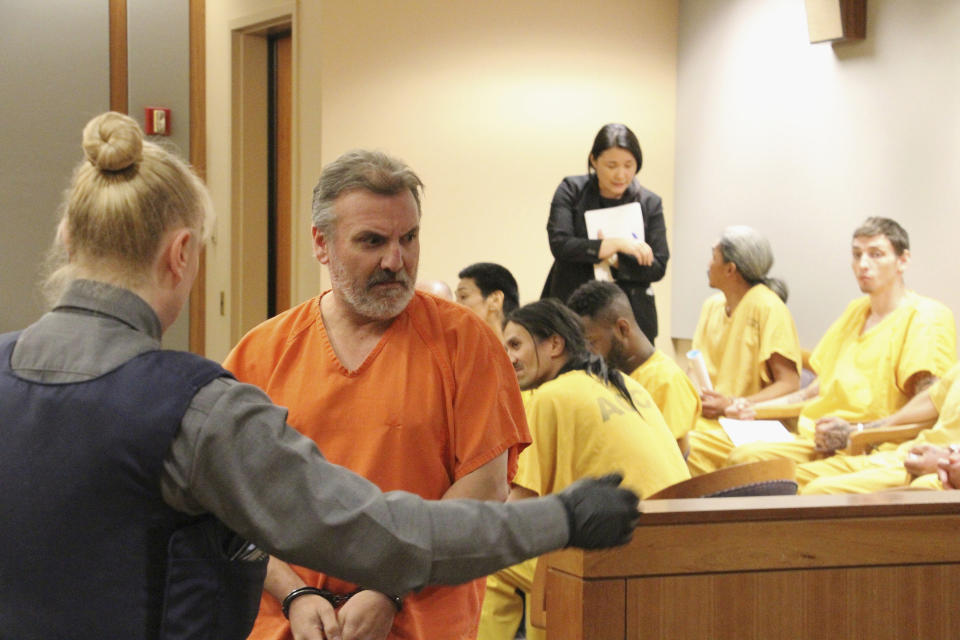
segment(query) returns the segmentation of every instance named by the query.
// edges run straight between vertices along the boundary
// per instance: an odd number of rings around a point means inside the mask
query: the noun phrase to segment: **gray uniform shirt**
[[[191,514],[212,513],[233,530],[279,558],[387,593],[401,594],[435,583],[457,584],[563,546],[570,538],[565,509],[556,496],[505,504],[465,500],[427,501],[405,492],[382,493],[368,480],[325,460],[313,442],[286,425],[286,409],[275,406],[259,388],[220,377],[202,388],[193,398],[165,460],[161,480],[163,500],[173,508]],[[54,309],[21,333],[10,361],[15,374],[27,380],[65,384],[90,379],[111,371],[136,355],[160,348],[161,325],[153,309],[133,292],[98,282],[78,279],[71,284]]]

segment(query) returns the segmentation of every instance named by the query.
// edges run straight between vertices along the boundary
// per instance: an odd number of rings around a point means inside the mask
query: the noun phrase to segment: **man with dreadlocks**
[[[623,474],[623,483],[644,498],[691,476],[674,438],[656,405],[640,384],[607,366],[602,358],[588,351],[579,317],[556,299],[543,299],[510,312],[504,330],[504,345],[516,372],[521,390],[532,390],[524,405],[533,443],[520,454],[519,466],[508,501],[556,493],[580,478],[617,471]],[[536,559],[503,570],[488,578],[478,640],[511,640],[516,632],[518,616],[501,604],[514,600],[515,589],[531,592]],[[543,636],[527,626],[527,640]]]

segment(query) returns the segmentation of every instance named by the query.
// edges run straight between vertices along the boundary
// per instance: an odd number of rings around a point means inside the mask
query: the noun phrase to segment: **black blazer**
[[[596,175],[567,176],[559,185],[553,197],[547,228],[550,247],[555,260],[543,289],[541,297],[556,297],[565,302],[577,287],[594,278],[593,267],[597,261],[601,240],[588,240],[584,215],[585,211],[634,202],[640,202],[644,220],[645,240],[653,250],[654,262],[649,266],[641,266],[632,255],[619,254],[619,267],[611,270],[615,281],[624,291],[629,299],[640,327],[651,340],[657,335],[657,320],[654,297],[646,293],[650,284],[663,278],[669,257],[661,197],[637,184],[636,180],[629,186],[622,198],[616,201],[601,200]]]

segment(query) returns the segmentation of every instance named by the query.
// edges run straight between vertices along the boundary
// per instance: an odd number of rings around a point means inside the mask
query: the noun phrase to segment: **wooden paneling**
[[[664,555],[670,556],[668,571],[677,571],[684,567],[703,570],[703,562],[736,570],[745,562],[755,565],[766,562],[782,568],[829,566],[833,563],[873,563],[876,545],[885,545],[873,534],[873,527],[883,526],[901,561],[936,553],[936,561],[960,562],[960,545],[949,544],[952,525],[960,529],[960,497],[950,492],[890,492],[881,494],[821,496],[793,496],[646,501],[641,504],[642,518],[632,542],[623,549],[585,553],[574,549],[549,554],[551,565],[568,573],[594,578],[664,572]],[[849,542],[835,551],[816,542],[815,535],[830,535],[832,540]],[[716,557],[706,554],[702,539],[711,539],[710,549],[724,551]],[[925,526],[926,542],[911,533],[911,527]],[[803,521],[806,533],[798,532],[798,521]],[[752,534],[746,539],[742,534],[748,528]],[[906,522],[910,528],[896,528]],[[934,541],[941,546],[930,549]],[[934,516],[951,516],[945,520]]]
[[[630,544],[600,553],[568,550],[552,553],[540,561],[548,563],[546,594],[548,639],[613,637],[640,638],[919,638],[949,636],[960,624],[960,610],[951,603],[960,589],[960,492],[906,492],[850,496],[807,496],[650,501],[640,505],[644,514]],[[622,611],[612,610],[617,583],[627,588]],[[595,636],[594,628],[614,631],[622,624],[626,636]],[[591,590],[606,589],[606,597],[591,599]]]
[[[869,638],[874,639],[951,637],[960,619],[950,595],[960,590],[960,566],[954,564],[897,567],[758,572],[633,579],[627,582],[626,611],[626,638],[731,638]]]
[[[956,543],[960,525],[959,514],[948,518],[943,516],[889,517],[878,523],[878,518],[863,518],[737,523],[694,524],[683,526],[672,525],[645,527],[638,530],[626,553],[617,552],[600,554],[585,569],[590,578],[637,574],[690,573],[768,569],[854,566],[874,564],[885,557],[891,562],[960,562],[960,544]],[[882,539],[876,535],[880,523],[884,532]]]
[[[127,9],[126,0],[109,0],[109,31],[110,93],[110,110],[122,113],[128,113],[128,46],[127,23]]]
[[[190,14],[189,33],[190,51],[189,77],[190,89],[190,162],[200,177],[205,180],[206,168],[206,119],[205,64],[205,0],[190,0]],[[206,251],[200,254],[199,270],[190,296],[189,313],[189,349],[200,356],[205,354],[206,274]]]
[[[583,581],[563,573],[552,571],[547,575],[547,610],[553,612],[547,619],[547,636],[552,640],[570,640],[582,638],[593,640],[623,640],[625,632],[624,608],[626,600],[626,583],[623,579],[615,580]],[[589,627],[589,635],[580,635],[585,625]]]
[[[274,50],[274,138],[273,142],[274,156],[274,204],[275,236],[274,240],[275,276],[274,305],[275,313],[279,313],[289,308],[291,303],[291,207],[292,185],[291,165],[292,97],[292,37],[289,33],[272,39]]]

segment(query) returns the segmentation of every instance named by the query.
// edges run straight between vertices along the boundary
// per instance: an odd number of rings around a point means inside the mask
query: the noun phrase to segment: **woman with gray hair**
[[[787,302],[788,290],[785,281],[767,276],[774,262],[773,254],[769,241],[752,227],[741,225],[726,227],[717,246],[724,262],[733,264],[737,272],[748,285],[764,284],[780,297],[783,302]]]
[[[691,451],[687,462],[694,475],[714,470],[722,465],[733,445],[715,419],[727,413],[735,413],[740,404],[774,398],[799,388],[802,355],[795,324],[785,304],[787,289],[783,281],[768,276],[773,263],[773,255],[768,239],[749,226],[733,226],[725,229],[719,241],[713,248],[708,270],[709,285],[719,291],[704,303],[693,340],[693,348],[701,354],[714,389],[701,389],[702,415],[690,437]]]

